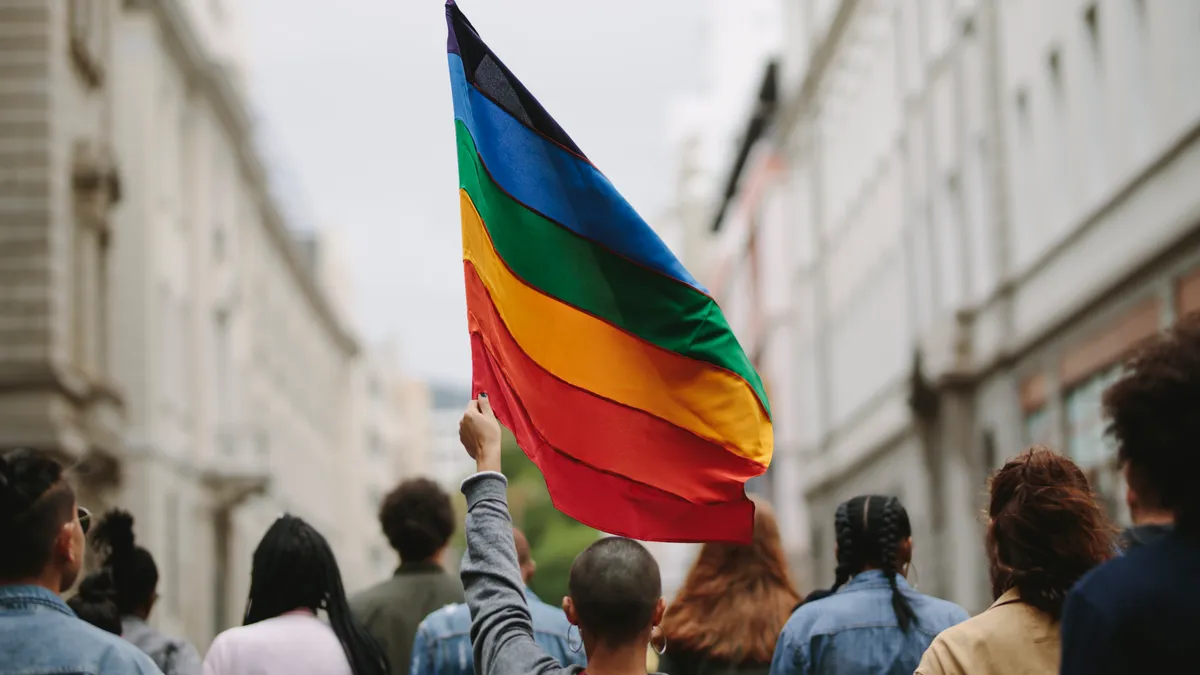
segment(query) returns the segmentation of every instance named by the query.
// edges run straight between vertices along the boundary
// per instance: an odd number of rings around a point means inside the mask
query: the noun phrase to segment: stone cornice
[[[258,153],[253,134],[253,122],[240,92],[235,89],[222,67],[210,58],[179,0],[126,0],[125,7],[153,11],[162,29],[164,39],[177,60],[190,90],[200,93],[222,122],[238,160],[243,176],[252,189],[261,218],[269,237],[283,258],[287,267],[315,312],[337,343],[347,355],[358,354],[359,347],[356,338],[340,320],[327,298],[301,259],[282,212],[271,193],[265,165]]]

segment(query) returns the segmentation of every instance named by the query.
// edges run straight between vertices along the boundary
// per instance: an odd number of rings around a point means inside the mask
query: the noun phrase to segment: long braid
[[[391,671],[385,654],[378,644],[353,617],[350,611],[336,560],[325,538],[303,520],[286,514],[276,521],[255,550],[250,592],[245,615],[245,624],[252,624],[297,609],[326,610],[332,628],[344,650],[354,675],[389,675]]]
[[[888,580],[891,591],[891,600],[894,612],[902,630],[907,630],[911,624],[918,620],[907,598],[900,590],[897,583],[897,566],[898,550],[901,539],[899,502],[895,497],[889,497],[885,501],[879,517],[878,546],[881,569]]]
[[[830,592],[834,592],[848,581],[850,577],[861,569],[861,551],[856,550],[852,518],[850,516],[849,502],[844,502],[838,506],[835,515],[835,528],[837,543],[837,557],[836,580]]]
[[[326,609],[331,626],[341,642],[351,664],[352,672],[356,675],[388,675],[391,671],[386,655],[380,646],[351,612],[334,556],[328,546],[323,546],[318,552],[322,558],[326,572],[329,591],[326,604]]]

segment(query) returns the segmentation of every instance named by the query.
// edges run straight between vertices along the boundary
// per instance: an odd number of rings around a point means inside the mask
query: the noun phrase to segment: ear
[[[897,547],[898,566],[902,566],[911,562],[913,553],[913,541],[911,535],[900,542]]]
[[[666,603],[664,598],[660,597],[657,602],[652,617],[652,625],[657,626],[661,624],[665,615],[666,609]]]
[[[570,624],[577,626],[579,625],[578,618],[570,596],[564,596],[562,603],[562,608]]]
[[[54,543],[54,551],[57,557],[70,563],[82,565],[82,560],[76,560],[77,555],[81,557],[84,548],[80,547],[77,554],[75,543],[76,537],[83,537],[77,518],[62,524]]]

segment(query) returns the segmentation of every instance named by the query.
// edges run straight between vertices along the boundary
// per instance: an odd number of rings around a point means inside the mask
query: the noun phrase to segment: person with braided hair
[[[127,511],[112,510],[98,523],[93,534],[93,544],[100,556],[102,570],[106,570],[111,577],[115,603],[121,618],[121,635],[152,658],[165,675],[200,675],[202,671],[200,657],[196,649],[188,641],[164,635],[147,623],[157,600],[158,569],[151,553],[135,543],[134,519]]]
[[[923,658],[916,675],[998,675],[1002,674],[1047,675],[1058,673],[1061,650],[1059,622],[1068,591],[1085,573],[1114,555],[1115,531],[1082,471],[1069,459],[1044,447],[1034,447],[1006,463],[991,479],[986,542],[995,602],[987,611],[938,635]]]
[[[336,560],[327,540],[308,523],[296,516],[284,515],[277,519],[264,535],[253,555],[250,586],[243,626],[223,631],[213,642],[204,660],[204,675],[235,675],[246,673],[261,675],[389,675],[392,671],[385,652],[351,613]],[[318,611],[327,613],[328,624],[317,617]],[[403,672],[408,664],[397,664],[397,672]]]
[[[66,479],[62,465],[40,451],[23,449],[0,454],[0,674],[41,675],[84,672],[94,675],[162,675],[148,656],[116,635],[81,620],[61,596],[78,580],[86,552],[85,538],[91,515],[77,504],[74,491]]]
[[[896,497],[871,495],[855,497],[839,505],[835,514],[837,577],[830,594],[817,602],[802,604],[787,622],[778,642],[770,671],[772,675],[907,675],[913,672],[936,634],[969,618],[965,610],[952,603],[922,594],[911,587],[904,577],[912,557],[912,528],[907,512]]]

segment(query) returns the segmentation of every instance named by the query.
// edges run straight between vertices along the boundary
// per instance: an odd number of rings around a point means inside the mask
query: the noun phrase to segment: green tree
[[[564,515],[553,506],[540,471],[518,446],[512,434],[504,428],[502,443],[502,461],[503,471],[509,483],[508,500],[514,524],[526,534],[538,569],[530,585],[533,591],[546,602],[556,606],[567,593],[570,568],[576,556],[600,536],[596,531]],[[466,548],[461,527],[455,536],[452,546],[456,551],[453,562],[457,564],[457,554]],[[459,497],[456,501],[456,508],[465,516],[465,502]]]
[[[509,481],[509,498],[514,524],[524,532],[529,540],[537,571],[530,585],[533,591],[546,602],[556,605],[567,593],[570,568],[576,556],[599,536],[596,531],[564,515],[553,506],[540,471],[518,446],[514,437],[505,428],[502,444],[503,470]]]

